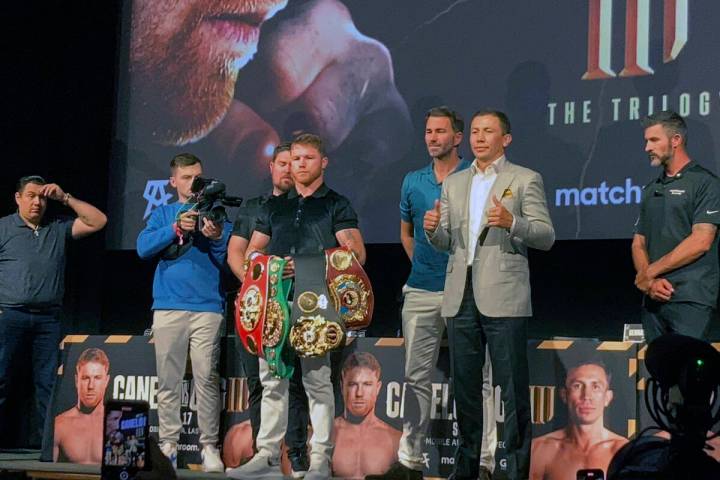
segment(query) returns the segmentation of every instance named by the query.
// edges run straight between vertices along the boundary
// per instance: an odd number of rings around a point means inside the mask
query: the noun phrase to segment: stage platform
[[[31,479],[64,480],[100,480],[100,465],[82,465],[66,463],[39,462],[40,452],[36,453],[0,453],[0,479],[22,478],[22,474]],[[213,474],[185,469],[178,469],[177,474],[179,479],[223,479],[228,478],[223,474],[218,473]]]

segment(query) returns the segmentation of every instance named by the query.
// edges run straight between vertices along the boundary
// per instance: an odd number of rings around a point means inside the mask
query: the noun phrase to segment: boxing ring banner
[[[44,460],[71,461],[72,451],[85,450],[102,436],[102,422],[75,422],[79,431],[67,432],[58,419],[66,412],[91,416],[88,406],[98,394],[107,399],[148,401],[151,408],[151,433],[157,435],[157,383],[153,345],[149,337],[115,336],[68,336],[64,341],[63,361],[59,371],[52,404],[50,428],[46,429],[43,453]],[[404,416],[413,416],[416,409],[411,395],[404,395],[404,346],[401,338],[353,338],[343,350],[332,357],[336,405],[334,466],[342,470],[365,455],[375,445],[391,446],[371,459],[376,468],[394,462]],[[579,365],[601,366],[610,376],[609,387],[615,395],[602,411],[604,427],[622,437],[632,437],[636,432],[640,393],[637,344],[623,342],[603,342],[579,339],[562,341],[530,341],[528,345],[533,432],[535,438],[563,428],[575,419],[569,397],[561,393],[572,371],[577,371]],[[448,349],[443,345],[432,379],[430,421],[423,450],[424,474],[429,477],[446,477],[452,472],[454,452],[459,438],[449,374]],[[236,464],[252,453],[252,443],[247,410],[247,389],[237,354],[240,343],[236,336],[223,339],[221,362],[222,433],[225,463]],[[200,468],[200,449],[192,377],[188,374],[183,382],[181,416],[183,427],[178,450],[179,467]],[[105,390],[102,377],[91,389],[81,382],[87,371],[101,356],[96,350],[102,351],[109,363]],[[375,422],[372,435],[359,441],[351,424],[371,420]],[[503,417],[500,388],[495,387],[495,415],[497,420],[498,438],[502,439]],[[498,445],[496,474],[501,478],[504,461],[502,440]],[[344,469],[337,476],[350,476],[353,472]],[[92,359],[80,365],[78,361],[83,355]],[[364,385],[366,390],[359,394],[358,385]],[[353,442],[347,442],[347,435],[352,435]],[[375,375],[359,376],[364,371]],[[60,439],[53,443],[53,434]]]

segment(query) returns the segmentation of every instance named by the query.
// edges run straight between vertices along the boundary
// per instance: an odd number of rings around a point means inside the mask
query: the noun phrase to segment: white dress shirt
[[[468,235],[469,243],[467,251],[467,266],[472,265],[479,236],[485,226],[482,223],[484,213],[489,206],[488,201],[489,194],[497,178],[498,173],[503,167],[506,160],[504,154],[489,165],[484,172],[479,169],[474,161],[470,167],[473,174],[469,200],[469,206]]]

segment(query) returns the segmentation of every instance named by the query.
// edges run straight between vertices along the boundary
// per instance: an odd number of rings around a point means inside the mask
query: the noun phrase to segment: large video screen
[[[674,109],[688,120],[690,157],[712,171],[718,171],[720,130],[720,66],[715,29],[720,21],[720,2],[709,0],[505,0],[136,0],[127,2],[119,88],[117,134],[111,188],[109,238],[111,248],[134,248],[135,240],[153,208],[177,198],[168,183],[170,159],[179,152],[193,152],[203,160],[204,174],[227,183],[228,193],[247,198],[270,191],[268,162],[274,145],[303,131],[321,134],[328,147],[327,185],[351,199],[368,243],[399,242],[399,194],[404,174],[431,162],[423,140],[426,110],[445,104],[469,117],[483,106],[504,110],[511,120],[513,140],[507,151],[508,159],[541,172],[558,239],[630,238],[643,186],[660,174],[645,156],[641,117],[657,110]],[[464,158],[472,158],[466,139],[460,148]]]

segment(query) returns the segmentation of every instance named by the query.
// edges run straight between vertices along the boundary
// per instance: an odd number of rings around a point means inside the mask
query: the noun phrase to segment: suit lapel
[[[466,177],[465,177],[464,181],[459,182],[464,191],[459,191],[459,198],[463,199],[462,205],[461,222],[461,233],[464,240],[463,245],[467,246],[468,242],[469,207],[470,194],[473,176],[471,166],[464,171]]]

